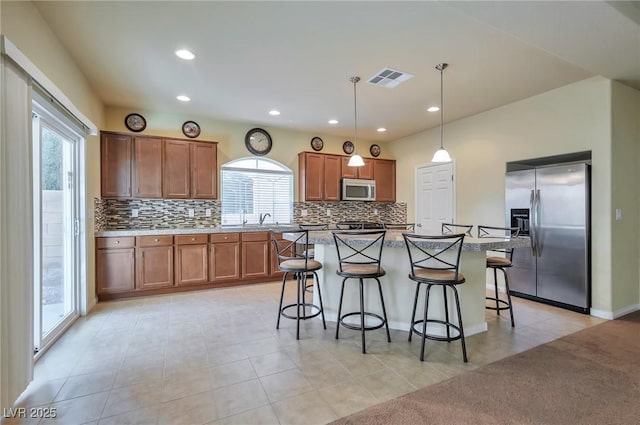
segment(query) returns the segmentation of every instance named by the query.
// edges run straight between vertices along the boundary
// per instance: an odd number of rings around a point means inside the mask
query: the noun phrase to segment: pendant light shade
[[[440,73],[440,138],[440,147],[435,153],[432,159],[432,162],[451,162],[451,158],[447,150],[443,146],[443,114],[444,110],[443,99],[443,71],[448,67],[448,63],[440,63],[435,67]]]
[[[357,153],[357,133],[357,103],[356,84],[360,81],[360,77],[356,76],[349,77],[349,81],[353,83],[354,99],[354,128],[355,132],[354,137],[354,152],[351,156],[349,160],[347,165],[350,167],[360,167],[365,165],[363,158]]]

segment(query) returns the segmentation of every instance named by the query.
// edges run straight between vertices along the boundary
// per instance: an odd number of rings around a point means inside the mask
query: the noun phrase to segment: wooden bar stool
[[[329,229],[329,225],[325,223],[302,223],[298,225],[300,229],[311,231],[324,231]],[[314,253],[315,255],[314,246],[310,243],[306,249],[302,249],[302,254],[310,258],[310,259],[314,259]],[[307,275],[307,279],[312,279],[310,284],[307,280],[306,289],[305,287],[306,292],[313,292],[314,282],[315,284],[316,279],[314,279],[314,273],[310,273]]]
[[[462,247],[466,233],[433,236],[403,233],[404,238],[408,253],[411,267],[408,277],[417,283],[415,294],[408,340],[411,341],[413,332],[422,337],[421,343],[420,360],[424,362],[425,339],[448,342],[460,339],[462,347],[463,359],[465,363],[468,361],[467,357],[463,325],[458,293],[456,286],[465,283],[465,276],[459,272],[459,266]],[[442,287],[445,314],[443,319],[429,318],[428,313],[430,291],[433,286]],[[426,286],[423,318],[419,320],[415,318],[420,287],[424,284]],[[447,296],[447,289],[451,290],[454,295],[457,318],[457,325],[450,320]],[[427,333],[427,323],[444,325],[446,336]],[[437,249],[430,249],[433,253],[429,252],[421,242],[437,242]],[[452,334],[451,329],[457,333]],[[421,330],[416,327],[420,325]]]

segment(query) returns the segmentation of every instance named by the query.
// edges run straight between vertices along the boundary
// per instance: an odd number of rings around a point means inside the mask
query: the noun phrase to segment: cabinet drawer
[[[115,248],[126,248],[135,246],[135,237],[97,237],[96,240],[96,249]]]
[[[248,232],[246,233],[242,233],[242,241],[264,241],[269,240],[269,233],[267,232]]]
[[[239,233],[218,233],[216,234],[211,234],[209,239],[210,243],[218,243],[233,242],[237,242],[241,239]]]
[[[157,236],[141,236],[137,237],[137,246],[142,247],[162,246],[173,245],[173,236],[169,235],[159,235]]]
[[[201,244],[205,244],[209,242],[208,241],[209,235],[205,234],[198,234],[194,235],[177,235],[175,240],[177,245]]]

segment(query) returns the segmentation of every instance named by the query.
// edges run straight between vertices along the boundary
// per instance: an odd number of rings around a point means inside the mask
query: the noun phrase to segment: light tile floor
[[[447,343],[428,341],[425,362],[418,361],[419,339],[407,343],[408,332],[391,331],[392,343],[387,343],[383,329],[367,333],[367,355],[361,355],[359,332],[342,329],[339,341],[334,339],[335,323],[323,330],[320,317],[302,323],[300,341],[295,340],[295,321],[282,318],[280,331],[275,329],[280,283],[255,285],[99,303],[87,317],[80,318],[36,364],[35,379],[16,403],[16,407],[35,407],[56,408],[56,419],[2,420],[3,424],[218,424],[323,424],[370,406],[446,379],[601,322],[595,318],[515,298],[516,328],[511,328],[507,311],[499,317],[492,311],[487,311],[488,332],[467,337],[469,363],[463,364],[459,342]]]

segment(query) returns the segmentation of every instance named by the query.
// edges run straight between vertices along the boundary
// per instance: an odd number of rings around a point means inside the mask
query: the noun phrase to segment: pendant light
[[[363,158],[357,153],[357,105],[356,84],[360,81],[360,77],[356,76],[353,76],[348,79],[353,83],[354,99],[354,127],[355,131],[354,148],[354,152],[350,158],[347,165],[350,167],[360,167],[365,165]]]
[[[443,71],[448,67],[448,63],[440,63],[435,67],[440,73],[440,126],[440,147],[435,153],[432,159],[432,162],[451,162],[451,158],[447,150],[443,146],[443,112],[444,108],[443,103]]]

